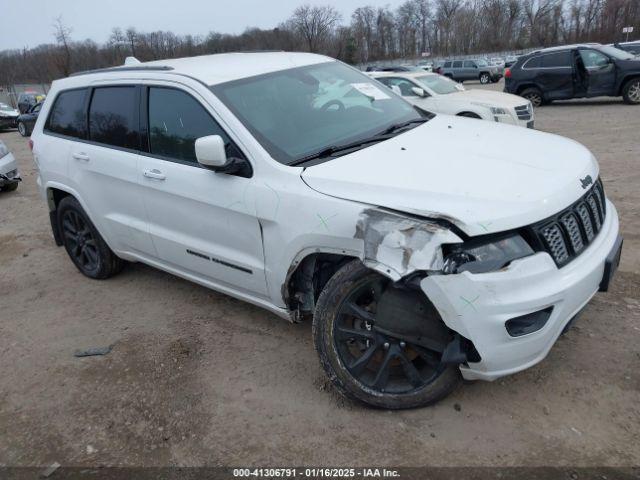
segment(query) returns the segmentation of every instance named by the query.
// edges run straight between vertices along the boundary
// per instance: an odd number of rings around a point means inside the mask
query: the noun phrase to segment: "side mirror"
[[[250,177],[252,172],[248,162],[239,158],[227,158],[224,140],[218,135],[211,135],[196,139],[195,144],[195,152],[197,160],[200,164],[217,172],[229,174],[236,174],[240,176]]]
[[[420,97],[426,97],[426,93],[422,88],[416,87],[411,87],[411,91],[416,95]]]
[[[202,165],[215,169],[222,167],[227,163],[227,158],[223,139],[218,135],[211,135],[196,139],[195,144],[195,151],[198,162]]]

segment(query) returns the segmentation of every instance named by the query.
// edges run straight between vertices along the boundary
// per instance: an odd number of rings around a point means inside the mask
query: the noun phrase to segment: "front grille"
[[[525,104],[527,105],[523,105],[515,107],[515,110],[517,115],[520,120],[530,120],[532,116],[532,112],[530,106],[530,104]]]
[[[528,230],[537,249],[548,252],[558,266],[562,267],[581,254],[597,235],[604,223],[606,212],[605,198],[602,184],[599,179],[589,191],[574,204],[551,217],[533,225]]]

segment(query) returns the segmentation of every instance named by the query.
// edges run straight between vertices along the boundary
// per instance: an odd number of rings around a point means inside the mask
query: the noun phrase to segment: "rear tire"
[[[63,244],[71,260],[81,273],[92,279],[106,279],[118,273],[122,270],[124,263],[108,246],[97,230],[80,204],[73,196],[66,196],[59,202],[57,209],[57,218],[59,231],[63,240]]]
[[[491,82],[491,78],[489,74],[487,73],[481,73],[479,77],[480,83],[483,84],[487,84]]]
[[[398,341],[397,335],[385,336],[384,329],[376,327],[378,308],[382,304],[380,300],[387,290],[393,288],[389,279],[366,267],[357,259],[343,266],[326,284],[317,302],[313,320],[313,332],[314,344],[322,365],[328,377],[340,393],[352,399],[377,408],[400,409],[419,407],[434,403],[450,394],[460,383],[461,375],[457,365],[440,363],[441,355],[430,349],[412,344],[410,340]],[[439,318],[429,316],[426,320],[433,335],[429,335],[430,340],[440,345],[446,344],[452,335]],[[368,305],[362,307],[362,297]],[[371,320],[363,320],[371,316]]]
[[[530,87],[532,88],[527,88],[523,90],[520,94],[521,97],[527,99],[531,102],[533,107],[537,107],[541,106],[544,102],[543,95],[541,90],[535,87]]]
[[[640,77],[634,78],[626,82],[622,90],[623,99],[626,104],[636,105],[640,104]]]

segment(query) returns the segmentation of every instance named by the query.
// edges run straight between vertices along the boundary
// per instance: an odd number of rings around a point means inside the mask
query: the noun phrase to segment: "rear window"
[[[86,89],[63,91],[57,97],[44,129],[50,132],[58,134],[82,139],[86,138],[86,117],[84,108],[85,102]]]
[[[462,61],[454,61],[453,64],[453,68],[461,68],[462,66]]]
[[[446,68],[450,68],[452,62],[448,61],[446,62],[444,62],[443,67]]]
[[[539,68],[541,65],[541,58],[540,56],[536,56],[525,61],[522,67],[522,68],[529,69]]]
[[[560,52],[548,54],[542,56],[541,65],[544,68],[571,67],[571,53],[569,50]]]
[[[94,90],[89,111],[89,139],[96,142],[122,148],[139,149],[138,130],[138,104],[136,87],[126,87],[110,87],[98,88]]]

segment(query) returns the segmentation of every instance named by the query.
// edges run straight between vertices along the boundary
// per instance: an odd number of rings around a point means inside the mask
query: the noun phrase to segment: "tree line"
[[[637,33],[640,29],[640,0],[406,0],[396,8],[364,6],[356,9],[347,20],[333,7],[303,5],[295,9],[290,17],[272,29],[247,28],[242,34],[227,34],[212,31],[206,35],[178,35],[168,31],[142,32],[134,28],[113,28],[107,42],[99,44],[92,40],[73,40],[73,31],[59,17],[52,27],[54,43],[18,50],[0,51],[0,85],[19,83],[46,83],[74,72],[122,64],[126,56],[134,56],[142,61],[235,51],[262,50],[307,51],[326,54],[352,64],[398,59],[420,58],[425,53],[435,57],[505,51],[581,42],[611,42],[623,40],[622,27],[633,26]]]

